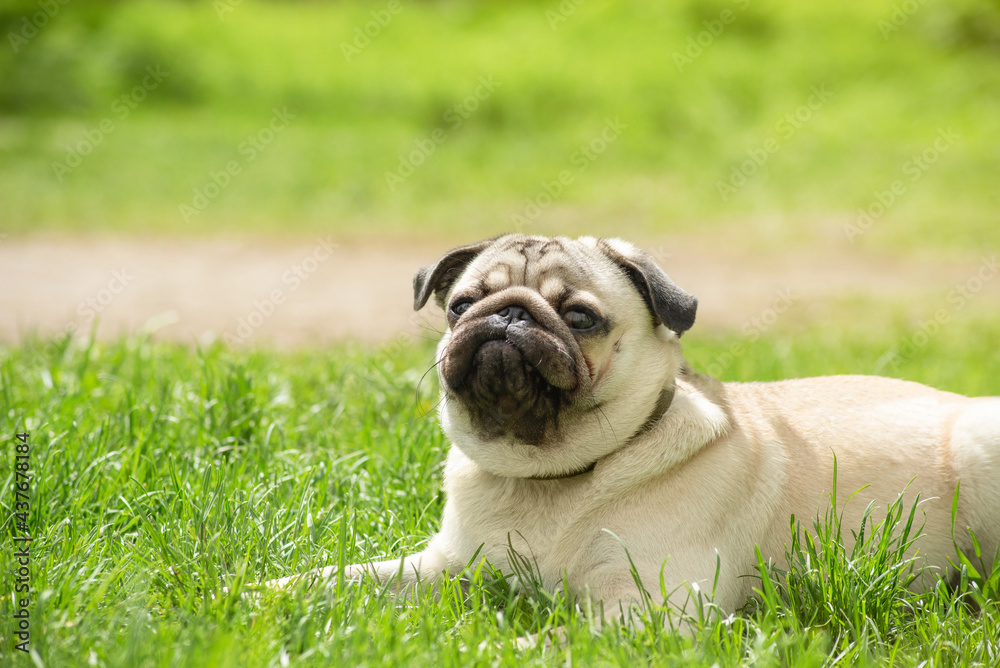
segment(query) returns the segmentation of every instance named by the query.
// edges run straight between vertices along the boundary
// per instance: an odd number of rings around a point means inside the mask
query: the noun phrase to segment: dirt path
[[[416,268],[432,262],[453,243],[410,244],[340,243],[330,237],[275,241],[256,239],[232,240],[9,238],[0,242],[4,289],[0,290],[0,340],[13,343],[32,331],[50,333],[74,327],[88,329],[96,317],[103,339],[142,329],[155,330],[157,337],[204,343],[219,338],[238,343],[273,344],[284,347],[346,339],[378,341],[401,335],[436,336],[427,329],[439,329],[443,318],[435,306],[418,315],[412,312],[411,278]],[[801,317],[824,317],[821,306],[852,295],[867,295],[897,303],[944,303],[948,291],[973,279],[984,260],[976,255],[945,262],[877,257],[850,248],[816,249],[776,254],[713,248],[707,239],[659,239],[644,244],[679,285],[699,296],[698,327],[738,329],[789,293]],[[985,280],[976,291],[976,301],[1000,305],[1000,280]]]

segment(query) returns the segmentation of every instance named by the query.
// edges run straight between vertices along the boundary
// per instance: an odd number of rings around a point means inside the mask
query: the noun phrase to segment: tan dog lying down
[[[555,589],[564,578],[573,592],[603,602],[606,616],[616,615],[638,597],[623,542],[647,591],[659,597],[661,569],[668,591],[688,583],[710,586],[722,559],[715,603],[729,611],[744,604],[753,581],[739,576],[754,571],[756,545],[766,559],[783,564],[791,514],[807,520],[828,508],[836,455],[840,500],[865,487],[846,507],[844,528],[857,528],[870,500],[883,510],[906,488],[907,505],[919,493],[926,524],[916,546],[921,563],[945,575],[952,552],[951,504],[957,483],[961,482],[955,535],[963,551],[971,548],[965,527],[972,527],[985,553],[992,556],[1000,543],[1000,398],[972,399],[899,380],[860,376],[821,377],[768,383],[723,383],[692,371],[682,356],[679,337],[694,324],[697,299],[677,287],[647,255],[621,240],[546,238],[513,234],[453,250],[414,277],[416,310],[433,295],[447,312],[448,328],[438,347],[442,427],[453,444],[445,471],[446,504],[441,529],[423,552],[402,559],[350,567],[346,576],[433,582],[445,571],[459,572],[476,553],[509,574],[508,545],[535,560],[544,585]]]

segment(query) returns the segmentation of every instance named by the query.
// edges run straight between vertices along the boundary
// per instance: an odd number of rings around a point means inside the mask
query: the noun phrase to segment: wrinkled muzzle
[[[540,443],[550,429],[558,428],[559,412],[581,391],[589,385],[588,367],[580,349],[568,328],[555,311],[535,293],[523,288],[511,288],[481,301],[468,310],[453,327],[451,339],[443,353],[440,366],[441,376],[448,390],[460,400],[469,412],[474,424],[487,436],[510,434],[528,443]]]

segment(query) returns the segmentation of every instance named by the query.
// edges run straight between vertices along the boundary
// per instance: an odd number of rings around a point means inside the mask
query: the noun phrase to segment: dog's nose
[[[497,315],[504,319],[508,325],[520,322],[525,322],[530,323],[534,321],[530,314],[525,308],[518,306],[508,306],[497,312]]]

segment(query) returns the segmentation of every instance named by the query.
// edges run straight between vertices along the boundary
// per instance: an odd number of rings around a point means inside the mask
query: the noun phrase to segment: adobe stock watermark
[[[19,53],[24,46],[40,33],[59,12],[62,6],[69,4],[70,0],[38,0],[39,10],[21,19],[15,27],[16,31],[9,31],[7,37],[15,54]]]
[[[873,198],[868,205],[857,211],[857,216],[854,222],[845,222],[843,226],[844,233],[850,242],[854,242],[865,233],[899,201],[909,190],[940,158],[946,152],[960,139],[960,135],[950,129],[938,129],[938,135],[929,147],[920,153],[914,155],[902,165],[901,170],[906,179],[894,179],[885,190],[877,190],[873,192]]]
[[[741,327],[740,332],[747,343],[753,343],[768,329],[775,324],[782,315],[798,300],[789,288],[784,288],[777,292],[770,305],[758,315],[745,322]],[[747,352],[747,346],[741,341],[736,341],[725,351],[717,355],[707,367],[705,372],[716,378],[721,378],[722,374],[732,365],[735,360]]]
[[[240,344],[252,337],[256,330],[278,311],[281,305],[286,304],[289,294],[298,290],[318,269],[320,265],[332,256],[338,245],[328,235],[324,238],[316,238],[316,244],[309,253],[282,273],[280,279],[283,287],[272,290],[266,295],[254,300],[248,314],[238,320],[233,332],[226,332],[223,338],[230,345]]]
[[[74,145],[65,147],[66,154],[62,161],[52,161],[51,166],[57,181],[62,182],[65,176],[78,168],[95,149],[102,144],[106,137],[115,131],[118,123],[123,121],[145,100],[149,93],[157,88],[171,74],[161,70],[159,65],[146,67],[146,73],[140,84],[111,102],[110,109],[113,115],[102,118],[95,127],[84,131],[82,139]]]
[[[256,133],[249,136],[237,146],[237,151],[243,160],[230,160],[218,171],[210,171],[204,184],[193,189],[193,196],[190,203],[181,203],[178,209],[185,223],[190,223],[192,218],[203,212],[232,182],[235,177],[241,174],[244,168],[251,163],[288,127],[289,122],[297,117],[284,107],[280,110],[274,107],[272,117],[267,125]]]
[[[558,26],[568,20],[586,0],[562,0],[556,10],[546,10],[545,15],[551,30],[556,30]]]
[[[384,175],[389,191],[393,192],[434,154],[440,145],[446,141],[450,134],[462,126],[496,90],[503,84],[494,80],[493,75],[480,77],[474,90],[468,95],[448,108],[442,116],[442,123],[425,136],[414,140],[412,150],[398,156],[398,165],[395,171],[385,171]]]
[[[227,15],[235,10],[244,0],[214,0],[213,5],[220,20],[224,21]]]
[[[715,41],[737,17],[737,12],[745,11],[750,6],[750,0],[733,0],[734,9],[724,9],[720,11],[718,18],[702,21],[704,29],[695,35],[687,37],[687,43],[683,52],[677,51],[672,53],[673,60],[679,72],[683,72],[686,67],[694,63]]]
[[[539,191],[533,196],[525,199],[525,204],[520,212],[511,214],[510,219],[516,231],[521,231],[536,220],[562,193],[576,181],[577,177],[586,171],[592,163],[600,157],[621,135],[628,126],[617,117],[614,119],[606,118],[604,128],[589,142],[580,145],[569,155],[569,164],[576,169],[562,169],[552,181],[542,181]]]
[[[746,150],[747,158],[731,168],[730,178],[726,181],[716,181],[716,187],[722,200],[727,201],[729,197],[735,194],[768,162],[769,158],[781,149],[783,141],[789,140],[806,124],[812,119],[815,113],[834,95],[823,85],[811,87],[811,93],[804,104],[787,113],[774,124],[775,134],[764,140],[760,146]]]
[[[411,313],[407,319],[408,323],[404,330],[379,347],[377,355],[368,356],[363,366],[363,373],[359,375],[363,380],[369,383],[373,382],[378,376],[383,375],[382,366],[386,359],[394,359],[398,358],[414,345],[415,341],[432,336],[438,339],[444,332],[432,324],[424,313]],[[434,371],[421,375],[421,380],[426,380]],[[420,330],[429,334],[425,335],[414,332]],[[427,392],[427,399],[434,395]]]
[[[886,18],[880,18],[876,24],[884,41],[889,39],[890,34],[897,31],[908,22],[911,17],[926,3],[926,0],[904,0],[903,2],[894,4]]]
[[[121,269],[113,270],[109,279],[104,286],[80,302],[76,308],[76,318],[67,323],[64,332],[68,334],[72,334],[79,330],[88,330],[95,319],[111,305],[135,280],[135,276],[128,267],[122,267]]]
[[[981,292],[986,284],[996,278],[1000,271],[1000,261],[995,253],[989,257],[981,257],[979,266],[970,274],[966,280],[953,286],[945,295],[945,306],[936,309],[930,317],[922,321],[913,333],[905,337],[881,358],[880,369],[889,364],[895,372],[902,363],[910,359],[929,344],[932,339],[949,323],[953,315],[961,311]]]
[[[666,262],[675,256],[672,251],[668,250],[666,246],[661,244],[654,247],[645,247],[645,251],[649,256],[653,258],[657,265],[663,268]]]
[[[402,12],[403,8],[400,0],[388,0],[384,9],[371,10],[372,20],[367,22],[362,26],[355,26],[354,31],[354,37],[351,43],[341,41],[340,47],[345,59],[348,63],[370,45],[392,21],[395,16]]]

